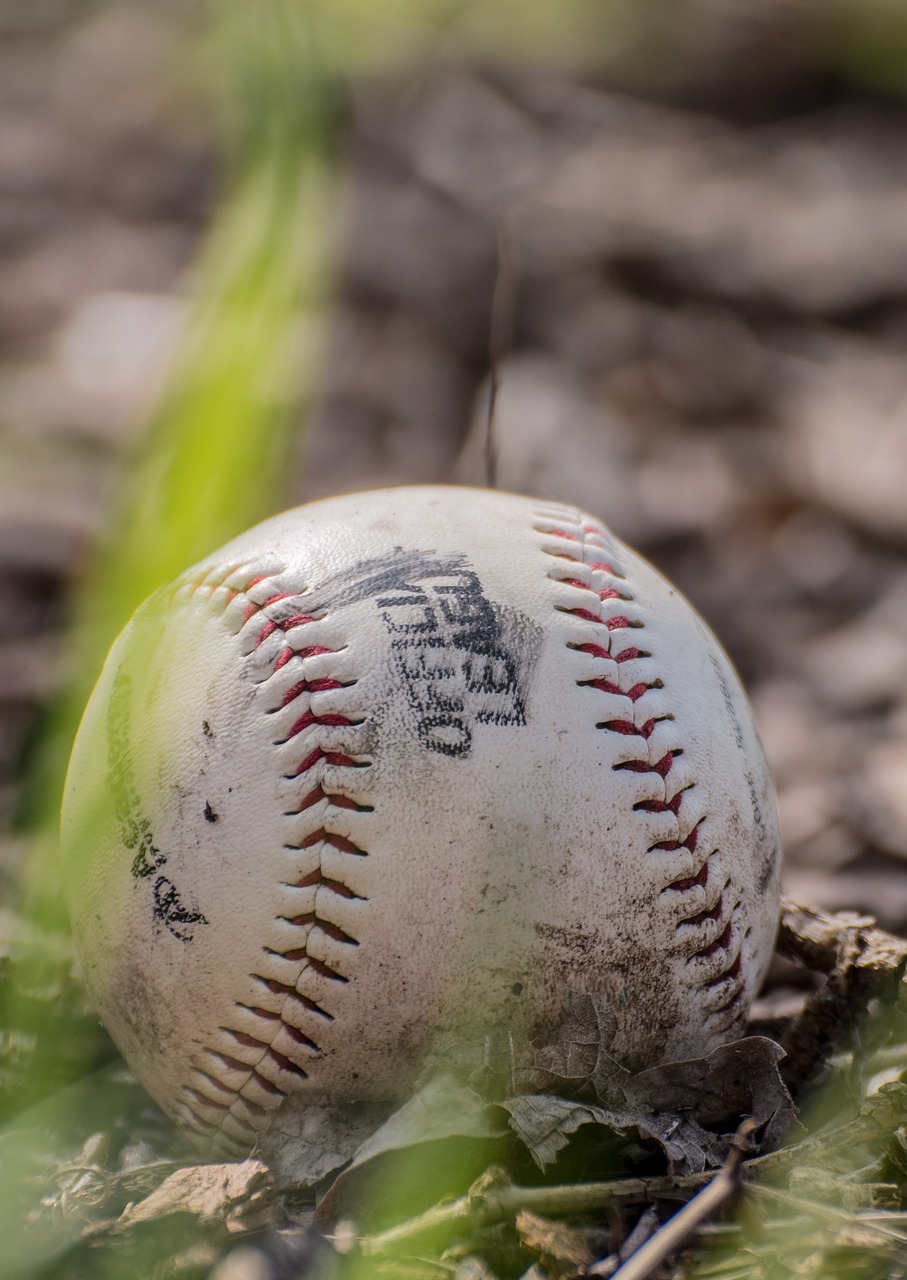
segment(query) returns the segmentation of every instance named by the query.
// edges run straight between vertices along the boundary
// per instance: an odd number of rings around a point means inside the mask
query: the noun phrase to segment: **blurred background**
[[[6,948],[35,824],[53,828],[68,731],[110,636],[142,594],[259,516],[326,494],[401,483],[487,482],[484,442],[492,380],[498,486],[585,505],[677,581],[724,642],[749,688],[778,786],[790,891],[821,906],[869,911],[894,930],[907,928],[907,32],[907,10],[894,0],[573,0],[563,3],[311,3],[297,47],[264,32],[280,90],[263,73],[254,36],[270,7],[184,0],[11,0],[0,4],[0,891],[0,941]],[[83,601],[108,592],[105,636],[86,641]],[[226,297],[242,322],[227,335],[211,317]],[[222,462],[234,478],[217,489]]]

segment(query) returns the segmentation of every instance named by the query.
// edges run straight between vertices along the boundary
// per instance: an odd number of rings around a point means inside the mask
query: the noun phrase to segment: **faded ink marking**
[[[722,691],[724,702],[724,708],[734,732],[734,741],[742,752],[743,749],[743,729],[741,725],[727,679],[714,653],[709,653],[709,660]],[[766,827],[755,779],[748,768],[745,774],[747,790],[750,794],[750,807],[752,811],[752,823],[756,830],[756,837],[763,846],[769,839],[769,833]],[[765,868],[774,868],[775,859],[774,850],[770,859],[766,859],[761,878],[768,884]],[[768,878],[774,872],[769,869]]]
[[[153,914],[169,931],[175,938],[184,943],[192,941],[194,936],[193,925],[208,924],[207,920],[201,912],[188,909],[182,902],[178,891],[174,884],[165,876],[161,876],[155,881],[153,893],[154,899]]]
[[[141,804],[135,779],[129,740],[129,724],[128,709],[132,687],[131,679],[121,667],[115,679],[108,714],[108,777],[122,841],[127,849],[136,851],[130,873],[136,878],[146,878],[166,863],[166,858],[155,845],[150,823],[141,810]]]
[[[540,629],[521,613],[490,603],[465,555],[441,556],[437,553],[396,549],[392,554],[363,561],[268,609],[269,617],[278,625],[298,613],[301,601],[308,616],[318,619],[333,609],[373,599],[391,638],[392,652],[420,742],[428,750],[453,757],[469,754],[475,725],[521,726],[525,724],[528,677],[540,648]]]
[[[389,565],[383,576],[390,590],[377,595],[375,602],[391,640],[391,647],[408,702],[414,714],[418,739],[426,749],[452,757],[469,754],[475,725],[520,726],[526,724],[525,699],[518,652],[507,632],[505,615],[485,598],[477,575],[462,556],[444,560],[422,557],[418,572],[412,573],[412,557],[400,556],[411,564]]]
[[[136,851],[130,868],[132,877],[144,881],[166,864],[167,859],[155,844],[151,824],[143,812],[135,776],[130,743],[129,705],[132,697],[132,680],[121,667],[115,678],[107,720],[108,742],[108,777],[121,838],[127,849]],[[209,923],[200,912],[185,909],[175,885],[166,876],[158,876],[153,885],[152,914],[181,942],[192,942],[193,926]]]
[[[709,659],[720,686],[727,715],[734,731],[735,743],[740,750],[744,750],[744,741],[742,727],[734,705],[732,694],[726,677],[715,655],[710,652]]]
[[[348,604],[392,593],[411,591],[413,583],[446,579],[457,580],[463,571],[469,571],[465,555],[442,557],[433,552],[408,551],[398,548],[389,555],[366,560],[327,579],[313,594],[313,603],[322,600]]]
[[[757,885],[758,891],[764,895],[775,876],[780,859],[780,851],[773,845],[764,857]]]
[[[776,846],[771,842],[764,818],[754,777],[751,772],[747,770],[745,777],[748,789],[757,836],[760,844],[767,847],[761,868],[757,886],[760,893],[765,893],[774,876],[779,859],[779,852]]]

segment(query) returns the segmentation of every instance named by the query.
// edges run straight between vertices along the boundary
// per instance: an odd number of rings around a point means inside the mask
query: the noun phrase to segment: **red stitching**
[[[303,679],[286,691],[282,699],[281,706],[285,707],[303,693],[317,691],[324,688],[323,682],[319,685],[318,681]],[[322,647],[307,650],[306,656],[332,652]],[[339,682],[335,682],[334,687],[340,687]]]
[[[256,642],[256,647],[260,647],[268,637],[278,630],[285,632],[317,620],[314,615],[298,613],[283,619],[268,618],[260,630]],[[244,624],[257,614],[263,611],[266,606],[253,605],[246,609],[243,619]],[[275,597],[283,600],[292,597],[283,593],[280,597]]]
[[[267,1117],[267,1112],[265,1108],[259,1104],[249,1099],[247,1095],[239,1094],[239,1104],[242,1108],[258,1118],[263,1120]],[[253,1071],[250,1078],[255,1080],[256,1084],[263,1083],[262,1079]],[[286,1097],[286,1093],[275,1089],[273,1092],[280,1095],[280,1100]]]
[[[363,805],[347,797],[340,794],[325,792],[323,788],[319,782],[303,799],[298,810],[292,811],[286,816],[295,816],[323,800],[327,800],[337,807],[363,812],[373,812],[371,806]]]
[[[674,816],[678,815],[683,793],[679,791],[670,801],[662,801],[653,799],[637,802],[633,807],[635,811],[655,813],[671,812]]]
[[[313,1039],[301,1031],[290,1024],[285,1024],[284,1029],[284,1033],[297,1044],[301,1047],[313,1051],[318,1051],[319,1047]],[[298,1068],[304,1076],[306,1073],[300,1068]],[[271,1053],[275,1052],[272,1048]]]
[[[204,1135],[209,1135],[213,1127],[211,1121],[200,1117],[196,1110],[185,1100],[185,1096],[191,1092],[188,1086],[184,1086],[182,1107],[185,1114],[183,1117],[189,1127],[193,1129],[198,1133]]]
[[[218,1050],[208,1050],[212,1055],[222,1062],[228,1070],[236,1071],[247,1075],[251,1070],[250,1065],[232,1057]]]
[[[295,998],[306,1010],[328,1021],[333,1021],[334,1017],[314,1001],[298,992],[294,992]],[[291,1024],[285,1024],[283,1031],[302,1045],[308,1038]]]
[[[301,888],[314,887],[323,888],[337,895],[352,900],[360,901],[364,900],[345,884],[325,876],[319,867],[296,882],[296,887]]]
[[[242,1008],[258,1017],[272,1022],[276,1021],[280,1021],[280,1015],[273,1011],[265,1009],[261,1007],[240,1003],[238,1001],[238,1007]]]
[[[669,840],[658,842],[650,846],[650,850],[660,850],[675,851],[686,847],[691,853],[695,851],[698,839],[699,826],[703,820],[701,819],[691,830],[684,840]],[[669,885],[670,889],[675,885]]]
[[[232,1103],[215,1101],[199,1091],[191,1087],[186,1086],[185,1094],[192,1098],[203,1107],[210,1107],[222,1112],[227,1112]]]
[[[696,915],[683,919],[681,923],[693,926],[699,926],[709,921],[717,921],[722,917],[724,906],[724,896],[722,892],[715,905],[710,909],[704,910]]]
[[[729,920],[724,930],[714,941],[695,953],[697,957],[705,958],[727,947],[731,941],[732,933],[732,925]]]
[[[738,953],[732,963],[721,973],[709,981],[706,985],[710,988],[718,986],[728,979],[739,977],[742,964],[741,955]]]
[[[579,645],[569,645],[569,647],[594,657],[613,660],[613,656],[609,649],[593,643],[586,643]]]
[[[260,647],[261,645],[273,632],[277,630],[279,625],[276,621],[268,620],[259,632],[257,640],[256,647]]]
[[[297,1076],[302,1079],[308,1078],[306,1073],[301,1067],[286,1056],[270,1046],[269,1049],[269,1056],[276,1061],[281,1070],[288,1074]],[[309,1041],[310,1045],[314,1046],[314,1041]]]
[[[647,739],[651,736],[658,724],[673,718],[672,716],[662,716],[651,718],[639,726],[631,721],[617,719],[609,721],[599,722],[595,727],[631,736],[640,736]],[[582,686],[589,682],[577,682]]]
[[[278,624],[285,633],[292,629],[315,621],[314,616],[302,613],[289,616],[291,617],[281,620]]]
[[[728,948],[733,942],[733,911],[725,918],[725,897],[722,889],[716,904],[680,921],[678,925],[702,925],[712,922],[724,925],[718,937],[695,952],[691,958],[708,958]],[[629,690],[622,689],[618,680],[602,676],[577,681],[578,685],[609,695],[625,697],[635,709],[650,690],[663,688],[662,680],[636,681]],[[597,609],[556,605],[557,609],[581,620],[604,626],[610,634],[631,628],[644,628],[644,623],[628,612],[608,618],[601,615],[601,604]],[[658,724],[673,716],[652,716],[638,725],[635,718],[620,716],[598,722],[597,728],[626,737],[637,737],[648,743]],[[652,656],[636,645],[613,652],[609,639],[609,645],[590,642],[568,646],[593,658],[618,664]],[[648,756],[616,763],[613,768],[641,774],[654,773],[666,781],[676,758],[683,754],[682,748],[674,748],[652,763]],[[633,811],[657,814],[669,813],[679,820],[687,787],[683,787],[667,800],[643,799],[634,804]],[[566,586],[586,591],[602,603],[618,598],[632,603],[634,596],[613,586],[600,588],[573,576],[555,579]],[[704,818],[700,818],[684,839],[665,839],[649,846],[649,851],[678,852],[682,850],[695,854]],[[695,874],[677,879],[666,886],[665,891],[684,894],[708,885],[711,851]],[[706,990],[740,974],[741,962],[739,953],[718,977],[703,984]],[[582,525],[587,546],[605,545],[607,536],[598,525],[587,523]],[[622,580],[626,577],[615,565],[598,559],[589,568]],[[574,543],[583,541],[566,529],[549,529],[539,526],[537,532]],[[742,982],[734,995],[718,1012],[725,1012],[741,997]],[[546,548],[549,554],[563,560],[563,553]]]
[[[288,997],[296,994],[295,987],[282,983],[276,979],[268,978],[257,974],[251,976],[256,980],[262,983],[268,990],[274,994]],[[278,952],[273,954],[288,956],[294,953],[282,953]],[[303,948],[298,955],[305,957],[306,952]]]
[[[308,755],[298,767],[292,777],[297,777],[307,772],[322,760],[331,765],[347,767],[356,767],[357,763],[353,758],[340,752],[326,751],[322,747],[317,747]]]
[[[196,1073],[203,1078],[205,1082],[221,1094],[232,1096],[234,1092],[215,1077],[211,1075],[200,1067],[196,1067]],[[201,1095],[214,1105],[219,1105],[216,1100],[212,1099],[207,1095]]]
[[[209,1046],[206,1052],[228,1072],[242,1075],[243,1081],[238,1087],[216,1079],[195,1063],[192,1069],[215,1088],[223,1099],[216,1102],[187,1084],[183,1086],[181,1106],[187,1123],[204,1133],[216,1132],[222,1145],[235,1145],[238,1134],[254,1131],[249,1118],[266,1118],[268,1109],[246,1096],[250,1086],[278,1104],[287,1094],[257,1069],[270,1062],[282,1075],[307,1079],[305,1067],[273,1047],[271,1040],[281,1035],[307,1053],[321,1052],[315,1039],[285,1019],[284,1010],[275,1011],[252,1004],[237,1005],[260,1020],[267,1039],[225,1025],[219,1029],[239,1047],[258,1055],[256,1063],[244,1062],[232,1054]],[[285,1004],[291,1000],[298,1009],[329,1024],[334,1016],[316,1001],[300,993],[298,986],[306,971],[340,985],[349,980],[328,963],[308,954],[308,940],[312,928],[333,942],[356,948],[360,943],[334,922],[323,918],[313,904],[312,910],[279,918],[302,931],[301,945],[280,951],[264,948],[269,956],[301,966],[294,984],[253,972],[249,977]],[[251,588],[276,576],[260,574],[250,579],[241,590],[227,587],[228,603],[243,595],[248,601],[241,615],[241,629],[262,619],[253,642],[256,651],[277,632],[284,634],[318,620],[315,615],[292,609],[299,593],[283,591],[276,586],[261,604],[247,599]],[[316,741],[287,779],[302,778],[321,766],[361,769],[369,763]],[[316,777],[296,807],[284,813],[287,818],[300,815],[321,801],[344,810],[371,812],[373,807],[325,789],[323,777]],[[347,728],[358,723],[340,712],[317,713],[308,705],[278,745],[284,745],[308,730]],[[306,850],[327,847],[340,854],[363,857],[368,853],[348,838],[327,830],[323,824],[287,849]],[[328,675],[298,680],[282,695],[281,710],[303,696],[342,689],[350,683]],[[349,886],[324,874],[320,865],[287,887],[323,889],[339,900],[363,900]],[[322,645],[299,647],[284,643],[274,658],[273,675],[295,658],[302,661],[334,652]],[[206,588],[211,596],[225,584],[204,581],[194,586]],[[224,1116],[218,1124],[203,1113],[215,1109]],[[225,576],[238,574],[240,567],[233,565]]]
[[[614,766],[615,771],[625,770],[633,772],[646,773],[652,772],[657,773],[664,779],[668,776],[673,765],[674,759],[682,753],[682,749],[675,749],[666,753],[661,759],[653,764],[642,760],[633,760],[621,762]]]
[[[349,979],[337,971],[333,969],[324,962],[309,956],[308,959],[308,966],[318,975],[333,981],[337,981],[343,984],[348,983]]]
[[[327,831],[322,827],[305,837],[296,848],[303,849],[311,848],[323,842],[330,845],[340,852],[360,856],[366,856],[366,851],[356,845],[346,837]]]
[[[285,742],[312,726],[316,724],[328,727],[336,727],[349,726],[353,723],[348,718],[338,714],[318,716],[308,708],[304,714],[297,720],[287,734]]]

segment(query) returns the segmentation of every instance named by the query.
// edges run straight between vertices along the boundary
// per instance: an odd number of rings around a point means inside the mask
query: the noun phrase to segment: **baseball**
[[[438,1034],[509,1032],[524,1045],[550,1043],[578,996],[592,996],[603,1013],[604,1052],[628,1069],[698,1055],[740,1034],[772,949],[778,911],[779,840],[772,784],[747,702],[730,663],[703,621],[669,583],[595,518],[576,509],[494,491],[420,486],[320,501],[274,517],[233,541],[144,603],[114,646],[84,716],[73,753],[63,814],[64,877],[80,964],[97,1008],[127,1060],[163,1110],[215,1147],[248,1150],[288,1092],[340,1099],[405,1097]]]

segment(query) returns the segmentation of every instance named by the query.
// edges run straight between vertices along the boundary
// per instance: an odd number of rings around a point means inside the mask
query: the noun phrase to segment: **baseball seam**
[[[707,814],[691,810],[688,801],[698,781],[689,774],[673,782],[685,747],[670,732],[674,718],[666,702],[665,683],[657,673],[657,658],[640,644],[646,624],[621,565],[617,550],[604,527],[573,509],[553,506],[537,509],[535,529],[543,538],[543,551],[557,563],[548,576],[570,590],[571,596],[555,606],[559,612],[575,617],[583,634],[567,644],[601,668],[601,674],[575,681],[577,685],[608,697],[608,717],[596,721],[597,730],[626,737],[628,749],[612,770],[627,771],[646,779],[649,790],[633,804],[633,812],[660,816],[673,830],[647,847],[648,856],[663,858],[666,877],[659,895],[674,915],[677,952],[685,959],[692,991],[699,997],[708,1025],[721,1034],[741,1018],[745,1005],[742,948],[749,929],[741,927],[740,899],[736,897],[731,876],[723,870],[720,849],[709,846]]]
[[[299,897],[301,903],[276,919],[272,946],[264,946],[260,970],[249,975],[260,994],[248,1003],[234,1002],[236,1016],[193,1056],[190,1079],[180,1087],[176,1111],[185,1124],[224,1149],[240,1151],[267,1123],[271,1112],[310,1076],[306,1066],[318,1055],[320,1030],[333,1019],[332,996],[348,981],[344,961],[358,949],[358,940],[331,917],[330,902],[366,901],[355,889],[355,862],[369,853],[335,828],[344,810],[373,811],[352,781],[373,762],[351,744],[363,719],[349,714],[341,691],[356,685],[331,669],[330,656],[343,651],[317,643],[317,624],[327,617],[326,611],[305,612],[306,591],[286,582],[281,569],[264,572],[246,564],[212,570],[200,579],[178,583],[174,595],[205,596],[242,642],[245,656],[255,664],[258,687],[276,682],[279,703],[268,712],[287,722],[274,746],[300,745],[294,769],[283,776],[303,792],[285,818],[296,827],[283,846],[291,868],[283,883],[288,899]],[[641,645],[646,623],[606,529],[573,509],[538,507],[534,528],[553,563],[547,576],[556,584],[558,613],[572,618],[576,633],[566,647],[584,655],[594,674],[575,682],[591,693],[590,706],[604,708],[594,727],[622,741],[613,770],[633,773],[640,787],[631,811],[665,825],[665,835],[646,848],[657,874],[663,873],[658,897],[675,923],[675,955],[685,962],[690,991],[698,998],[707,1027],[721,1034],[742,1017],[744,986],[741,956],[746,935],[731,875],[724,872],[720,850],[710,845],[708,815],[689,802],[698,782],[682,767],[684,755],[655,656]],[[326,772],[342,770],[343,789],[327,782]],[[314,658],[318,675],[303,669]],[[327,694],[330,711],[319,705]]]
[[[278,705],[266,714],[293,717],[274,741],[275,748],[299,741],[301,757],[284,780],[302,784],[299,800],[283,816],[292,824],[305,826],[282,844],[290,865],[283,886],[289,901],[298,896],[304,901],[276,919],[272,946],[263,946],[262,964],[250,977],[259,994],[251,1003],[235,1002],[235,1025],[219,1025],[215,1041],[201,1047],[191,1060],[192,1080],[181,1085],[177,1109],[184,1124],[227,1151],[245,1149],[283,1099],[309,1076],[307,1061],[319,1053],[320,1030],[333,1019],[331,994],[349,981],[337,956],[355,951],[359,941],[330,917],[330,900],[365,901],[349,882],[356,874],[327,874],[325,852],[345,864],[367,856],[367,851],[332,828],[337,811],[372,812],[372,807],[330,786],[324,776],[327,770],[367,771],[371,760],[350,752],[345,742],[327,741],[364,722],[339,711],[318,711],[317,698],[356,685],[329,673],[312,677],[303,669],[309,659],[322,659],[340,651],[307,642],[306,629],[328,615],[305,612],[303,590],[288,588],[279,571],[257,572],[247,566],[232,566],[196,581],[182,581],[175,592],[191,598],[203,592],[245,641],[246,657],[260,666],[259,688],[279,674],[283,684]]]

